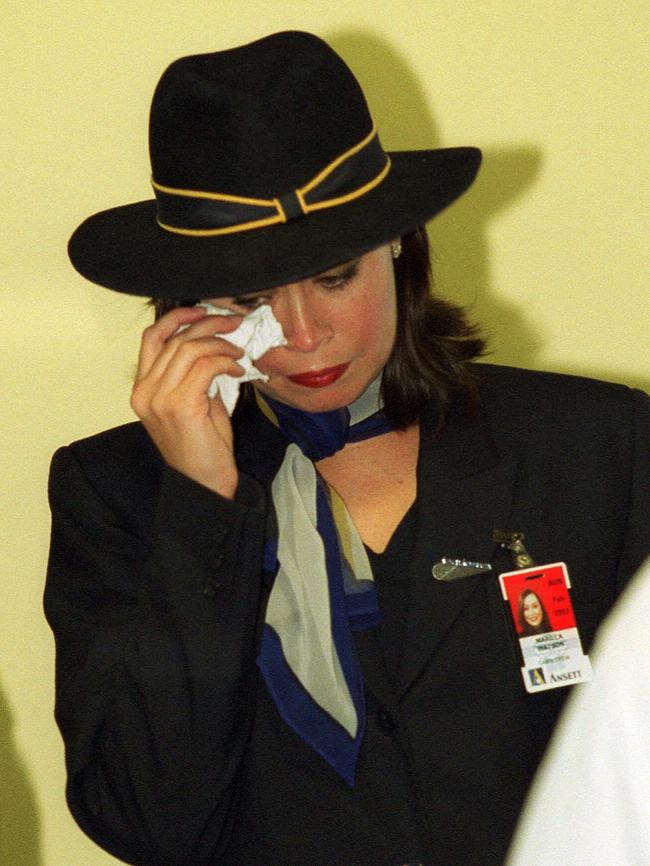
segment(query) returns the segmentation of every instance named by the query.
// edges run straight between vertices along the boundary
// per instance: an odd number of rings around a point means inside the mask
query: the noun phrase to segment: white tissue
[[[239,394],[239,388],[242,383],[254,380],[268,381],[268,377],[261,372],[254,366],[254,362],[263,356],[269,349],[285,345],[287,341],[283,333],[282,328],[268,304],[262,304],[244,317],[239,327],[231,333],[215,335],[243,349],[246,354],[237,361],[246,371],[239,378],[224,374],[218,375],[212,380],[207,394],[211,398],[219,394],[229,415],[233,413]],[[205,301],[196,305],[205,308],[210,315],[234,315],[232,311],[217,307]]]

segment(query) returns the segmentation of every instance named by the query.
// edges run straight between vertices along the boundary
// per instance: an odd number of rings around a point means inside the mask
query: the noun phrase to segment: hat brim
[[[88,280],[117,291],[140,296],[178,299],[237,296],[295,282],[322,272],[418,228],[458,198],[473,183],[482,159],[477,148],[464,147],[390,153],[392,168],[383,182],[366,194],[343,205],[316,211],[301,219],[257,229],[209,237],[191,237],[163,230],[156,222],[156,200],[143,201],[103,211],[85,220],[71,237],[67,251],[74,266]]]

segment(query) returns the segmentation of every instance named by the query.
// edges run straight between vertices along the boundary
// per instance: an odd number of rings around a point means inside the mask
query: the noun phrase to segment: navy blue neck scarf
[[[286,438],[297,445],[305,456],[314,462],[334,454],[350,442],[356,442],[388,432],[393,429],[387,421],[383,412],[380,395],[381,375],[370,384],[366,390],[350,407],[319,413],[309,413],[284,404],[267,396],[259,397],[259,392],[255,393],[265,415],[278,427]],[[264,408],[264,403],[271,409],[274,419]]]

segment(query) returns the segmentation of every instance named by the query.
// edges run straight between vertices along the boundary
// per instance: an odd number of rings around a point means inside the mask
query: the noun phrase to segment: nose
[[[288,347],[304,353],[314,352],[331,337],[333,332],[322,305],[308,287],[301,283],[297,283],[282,287],[274,299],[273,307],[275,316],[282,326],[284,334],[288,342]]]

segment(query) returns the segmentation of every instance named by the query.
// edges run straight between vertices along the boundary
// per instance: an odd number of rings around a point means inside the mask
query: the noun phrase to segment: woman
[[[51,480],[53,530],[45,609],[58,641],[57,717],[66,745],[69,805],[78,823],[96,842],[130,864],[219,865],[497,864],[502,861],[521,802],[561,704],[564,689],[529,697],[524,690],[495,575],[512,568],[508,551],[491,538],[496,528],[522,532],[536,561],[568,562],[584,645],[647,549],[648,403],[640,393],[587,380],[472,364],[483,345],[459,311],[429,295],[425,222],[462,193],[477,172],[479,155],[473,148],[384,154],[356,80],[338,56],[319,38],[294,32],[277,34],[238,49],[179,60],[164,73],[153,98],[150,138],[155,200],[113,209],[87,219],[71,239],[70,255],[78,271],[103,286],[155,299],[158,318],[143,337],[132,403],[142,423],[129,424],[61,449],[54,458]],[[269,348],[256,363],[268,380],[248,384],[230,421],[220,396],[207,397],[216,376],[238,377],[247,359],[228,339],[253,311],[281,327],[287,344]],[[445,572],[458,580],[435,581],[431,568],[451,556],[462,564]],[[198,299],[234,316],[209,316]]]
[[[547,633],[551,631],[551,627],[548,615],[540,598],[532,589],[524,589],[519,596],[518,607],[519,636],[521,637]]]

